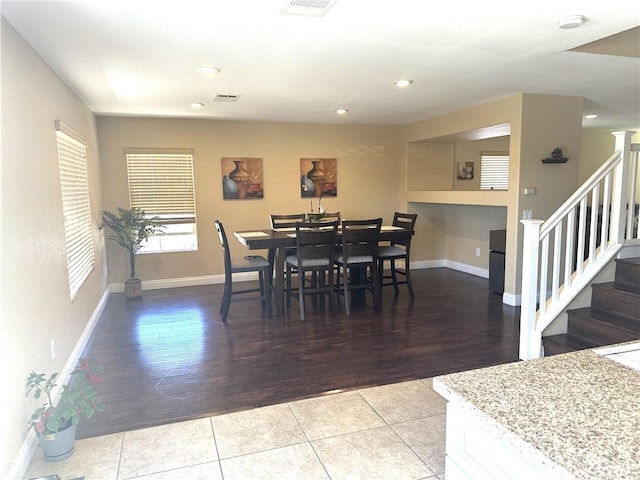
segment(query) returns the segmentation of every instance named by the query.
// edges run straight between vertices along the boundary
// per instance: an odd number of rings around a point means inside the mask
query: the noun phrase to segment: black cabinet
[[[493,230],[489,232],[489,290],[498,293],[504,293],[505,271],[506,230]]]

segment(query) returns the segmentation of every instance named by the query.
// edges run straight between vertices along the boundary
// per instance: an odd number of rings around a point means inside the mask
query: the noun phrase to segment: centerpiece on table
[[[309,196],[310,208],[310,213],[307,214],[307,218],[309,221],[316,222],[321,220],[326,217],[327,213],[321,205],[322,195],[319,195],[317,203],[317,209],[318,210],[314,211],[313,202],[313,196]],[[302,186],[303,191],[308,191],[309,187],[303,183]]]
[[[90,418],[97,412],[105,409],[94,387],[102,381],[101,377],[96,374],[102,369],[85,358],[81,358],[75,368],[71,373],[71,378],[68,384],[62,386],[62,391],[58,404],[54,406],[52,393],[57,386],[58,373],[54,373],[48,376],[42,373],[31,372],[26,380],[27,398],[31,393],[35,399],[39,399],[44,395],[46,399],[45,403],[34,411],[28,423],[30,428],[34,429],[43,450],[45,461],[59,461],[68,458],[73,452],[76,433],[76,427],[81,417]]]

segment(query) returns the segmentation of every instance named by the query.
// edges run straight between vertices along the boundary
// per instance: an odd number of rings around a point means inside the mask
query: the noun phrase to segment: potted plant
[[[140,250],[142,243],[154,234],[162,231],[162,226],[156,222],[156,217],[148,218],[143,210],[137,208],[125,209],[118,207],[117,214],[107,211],[102,211],[102,220],[100,228],[107,228],[112,232],[107,238],[113,241],[124,248],[129,253],[130,278],[125,281],[125,295],[127,299],[138,298],[142,297],[142,283],[140,279],[136,277],[135,266],[136,268],[136,253]]]
[[[45,403],[34,411],[28,423],[30,427],[34,429],[44,453],[44,458],[48,461],[59,461],[69,457],[73,453],[75,438],[76,426],[82,416],[88,419],[93,416],[95,412],[104,410],[101,400],[97,395],[94,386],[103,380],[97,374],[102,368],[92,364],[87,358],[81,358],[72,373],[69,384],[62,386],[62,392],[58,403],[54,406],[52,398],[52,391],[57,385],[58,373],[54,373],[48,376],[42,373],[31,372],[26,380],[27,398],[31,393],[35,399],[39,399],[44,395],[46,399]]]

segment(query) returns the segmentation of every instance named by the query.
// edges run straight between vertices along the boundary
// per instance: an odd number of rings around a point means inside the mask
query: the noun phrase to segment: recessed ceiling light
[[[586,20],[586,17],[579,15],[572,15],[561,18],[558,22],[558,27],[561,29],[571,29],[576,28],[583,24]]]
[[[342,108],[341,109],[337,109],[335,112],[340,115],[345,115],[350,110]]]
[[[205,75],[214,75],[220,73],[221,70],[219,68],[211,66],[202,66],[198,68],[199,72]]]
[[[198,102],[192,102],[188,104],[189,107],[193,109],[200,109],[204,107],[204,103]]]
[[[596,114],[588,114],[583,117],[586,119],[594,119],[598,117],[598,115]]]
[[[404,80],[399,80],[394,82],[394,84],[398,87],[402,88],[406,87],[410,85],[415,82],[412,80],[406,80],[402,79]]]

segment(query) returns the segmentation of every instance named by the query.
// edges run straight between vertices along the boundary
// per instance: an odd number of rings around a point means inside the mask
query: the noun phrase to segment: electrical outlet
[[[55,361],[56,353],[55,340],[51,340],[50,343],[50,347],[51,359]]]
[[[476,248],[475,252],[476,256],[480,257],[479,256],[481,255],[481,250],[480,248]]]

